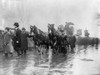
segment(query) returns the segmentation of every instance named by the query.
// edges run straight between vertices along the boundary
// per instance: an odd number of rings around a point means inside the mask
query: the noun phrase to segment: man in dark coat
[[[21,47],[21,30],[19,28],[19,23],[15,22],[17,23],[14,23],[15,29],[15,34],[14,32],[15,35],[13,39],[14,45],[14,49],[17,53],[18,57],[20,55]]]
[[[69,43],[71,50],[72,53],[74,53],[74,50],[76,41],[76,37],[74,35],[70,35],[72,36],[69,36]]]
[[[95,38],[96,49],[98,49],[99,41],[99,39],[97,38]]]
[[[28,32],[26,32],[26,30],[23,26],[21,34],[21,54],[27,55],[26,54],[26,50],[28,50],[28,39],[27,39],[29,36]]]

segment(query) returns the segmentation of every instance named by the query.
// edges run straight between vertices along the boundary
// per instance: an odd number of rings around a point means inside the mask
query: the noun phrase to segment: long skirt
[[[28,38],[28,47],[34,47],[34,43],[33,38]]]
[[[6,45],[4,45],[4,53],[13,53],[14,51],[13,44],[12,46],[12,41],[11,41]]]

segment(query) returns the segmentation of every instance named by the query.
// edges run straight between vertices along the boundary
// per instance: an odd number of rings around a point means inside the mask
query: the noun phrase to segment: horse
[[[49,47],[49,39],[47,34],[41,30],[39,29],[34,25],[35,26],[30,26],[30,33],[34,32],[32,33],[34,34],[33,37],[34,42],[38,49],[38,53],[43,56],[44,55],[47,53],[48,53]]]
[[[68,43],[67,39],[66,41],[67,38],[64,34],[63,38],[62,35],[60,35],[58,31],[54,28],[54,24],[48,24],[48,34],[49,38],[53,51],[54,55],[55,53],[59,53],[63,52],[61,53],[66,54],[65,50],[66,51],[65,47],[66,49],[66,47],[64,40],[65,41]]]

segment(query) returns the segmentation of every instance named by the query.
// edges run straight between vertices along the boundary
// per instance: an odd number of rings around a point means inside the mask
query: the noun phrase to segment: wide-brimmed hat
[[[14,26],[19,27],[19,23],[17,21],[16,23],[15,21]]]

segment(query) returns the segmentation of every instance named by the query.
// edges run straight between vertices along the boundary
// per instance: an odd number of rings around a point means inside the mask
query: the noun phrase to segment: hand
[[[16,43],[19,43],[19,41],[16,41]]]
[[[56,43],[56,41],[54,44],[55,47]]]

